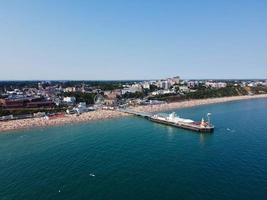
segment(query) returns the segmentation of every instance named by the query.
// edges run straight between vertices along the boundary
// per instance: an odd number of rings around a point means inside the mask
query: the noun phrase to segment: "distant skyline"
[[[79,1],[59,0],[55,1],[49,0],[12,0],[8,1],[0,1],[0,80],[134,80],[157,79],[178,76],[185,79],[267,79],[267,1],[263,0],[251,1],[253,0],[218,1],[206,0],[202,1],[192,0],[187,1],[157,0],[153,1],[101,0]]]

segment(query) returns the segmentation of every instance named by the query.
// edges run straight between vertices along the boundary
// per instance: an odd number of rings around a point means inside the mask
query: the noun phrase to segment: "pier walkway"
[[[147,118],[151,117],[153,115],[150,113],[144,112],[140,112],[129,109],[118,109],[118,111],[126,113],[131,114],[138,116],[139,116]]]

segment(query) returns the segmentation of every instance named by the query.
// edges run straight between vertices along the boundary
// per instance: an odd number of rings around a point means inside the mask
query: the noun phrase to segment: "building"
[[[76,91],[76,87],[66,87],[68,88],[64,88],[63,91],[66,92],[75,92]]]
[[[207,81],[205,84],[206,87],[217,88],[225,88],[227,85],[227,83],[223,82],[217,82]]]
[[[76,98],[74,97],[64,97],[63,100],[63,102],[69,105],[74,105],[76,101]]]
[[[138,92],[142,92],[143,90],[142,85],[140,84],[133,84],[132,86],[131,84],[130,91],[133,93]]]
[[[187,81],[187,85],[189,88],[193,88],[199,86],[199,82],[197,81]]]
[[[173,90],[167,89],[169,90],[160,90],[154,91],[150,94],[154,96],[161,95],[169,94],[173,94],[177,93]]]
[[[173,77],[172,79],[175,84],[179,84],[180,82],[180,76],[175,76],[177,77]]]
[[[128,93],[129,93],[143,92],[143,90],[142,85],[138,84],[134,84],[129,87],[125,88],[121,90],[122,95]]]
[[[108,91],[104,91],[104,96],[108,98],[116,98],[120,96],[121,96],[122,92],[120,89],[115,89],[117,90]]]
[[[148,82],[144,82],[142,85],[143,89],[150,89],[150,83]]]
[[[85,102],[81,102],[74,108],[73,109],[77,114],[81,114],[85,112],[88,112],[88,109]]]
[[[118,103],[118,97],[121,96],[122,93],[121,90],[114,90],[112,91],[105,91],[104,94],[105,99],[104,100],[104,104],[110,106],[116,106]]]
[[[180,82],[180,77],[179,76],[175,76],[177,77],[169,78],[167,80],[171,86],[176,85],[178,85]]]
[[[227,83],[223,82],[218,82],[217,84],[217,88],[225,88],[227,85]]]
[[[163,89],[168,90],[171,86],[171,82],[168,80],[160,80],[162,81],[158,81],[157,84],[158,87]]]
[[[38,83],[38,88],[39,90],[43,90],[43,87],[41,82]]]
[[[191,92],[190,91],[190,89],[186,86],[179,86],[179,91],[185,93]]]
[[[104,104],[108,106],[117,106],[118,104],[118,99],[116,98],[105,98],[104,100]]]

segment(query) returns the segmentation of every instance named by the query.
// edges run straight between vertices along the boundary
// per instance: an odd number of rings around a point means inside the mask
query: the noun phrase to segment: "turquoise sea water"
[[[42,129],[36,129],[0,134],[0,200],[39,199],[80,199],[105,200],[158,199],[162,200],[181,199],[250,199],[267,199],[267,99],[257,99],[177,110],[181,116],[198,120],[208,112],[212,113],[212,120],[216,127],[214,134],[200,134],[150,122],[140,118],[132,117],[95,122]]]

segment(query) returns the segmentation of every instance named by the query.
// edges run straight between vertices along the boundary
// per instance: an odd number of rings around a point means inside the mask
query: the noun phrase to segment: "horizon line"
[[[0,82],[18,81],[149,81],[162,80],[169,79],[167,78],[159,78],[157,79],[9,79],[11,80],[4,79],[0,80]],[[181,80],[267,80],[267,78],[181,78]],[[169,77],[169,78],[173,78],[174,77]]]

